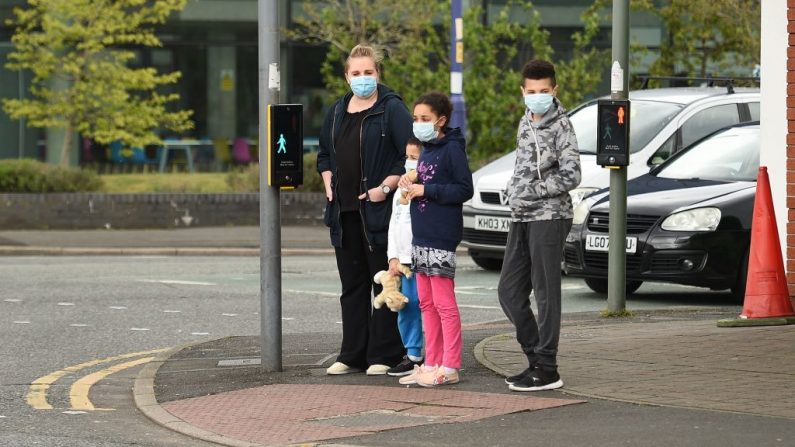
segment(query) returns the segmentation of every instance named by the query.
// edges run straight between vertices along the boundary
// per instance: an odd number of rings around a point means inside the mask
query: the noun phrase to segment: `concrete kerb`
[[[230,438],[196,427],[173,415],[161,407],[157,401],[154,390],[154,381],[158,370],[170,357],[187,348],[213,340],[203,340],[176,347],[156,356],[154,360],[146,364],[136,377],[133,389],[133,396],[136,407],[147,417],[154,422],[168,429],[190,437],[232,447],[267,447],[260,444],[252,443]]]
[[[133,247],[127,248],[101,247],[93,248],[30,246],[0,246],[0,256],[260,256],[260,248],[194,248],[172,247],[150,248],[137,248]],[[309,255],[326,255],[335,253],[333,249],[290,248],[282,248],[282,255],[292,256]]]

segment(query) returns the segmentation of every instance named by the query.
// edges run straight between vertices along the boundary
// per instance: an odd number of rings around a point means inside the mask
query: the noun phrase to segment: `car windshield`
[[[704,139],[663,165],[656,175],[663,178],[680,179],[690,179],[694,178],[719,181],[755,181],[759,165],[760,141],[760,132],[758,126],[752,126],[727,129]]]
[[[651,101],[633,100],[630,109],[630,152],[637,152],[644,148],[653,137],[657,135],[668,122],[684,107],[678,104]],[[580,151],[583,154],[596,154],[597,128],[597,103],[593,103],[578,110],[569,117],[575,130]]]

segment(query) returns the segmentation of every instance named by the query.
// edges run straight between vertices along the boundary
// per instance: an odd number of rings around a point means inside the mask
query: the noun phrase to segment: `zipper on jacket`
[[[331,133],[331,146],[334,153],[334,160],[336,160],[335,135],[336,123],[336,117],[339,106],[338,102],[334,110]],[[337,214],[336,219],[339,226],[340,232],[340,241],[342,241],[343,231],[341,220],[341,209],[338,203],[337,210]],[[333,195],[332,200],[336,200],[337,194],[336,185],[332,183],[332,191]],[[332,173],[332,180],[337,176],[336,167],[335,165],[335,169]]]
[[[384,113],[384,110],[374,113],[368,113],[362,120],[360,127],[359,138],[360,160],[360,172],[364,175],[364,153],[362,143],[362,139],[363,127],[366,120],[369,117]],[[372,244],[367,233],[366,220],[361,205],[359,210],[362,226],[362,230],[370,252],[373,252]],[[370,201],[369,193],[369,189],[367,185],[367,177],[362,177],[361,184],[363,182],[366,201]]]

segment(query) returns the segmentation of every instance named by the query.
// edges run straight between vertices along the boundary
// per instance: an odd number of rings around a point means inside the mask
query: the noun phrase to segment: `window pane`
[[[739,116],[737,104],[726,104],[724,105],[716,106],[700,111],[690,118],[681,128],[682,143],[682,147],[686,147],[701,138],[717,130],[730,125],[739,123]]]

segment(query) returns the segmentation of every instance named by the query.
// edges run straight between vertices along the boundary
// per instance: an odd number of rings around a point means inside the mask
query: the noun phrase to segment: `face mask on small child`
[[[418,164],[418,160],[413,160],[407,159],[405,163],[405,168],[407,172],[411,170],[416,170]]]

